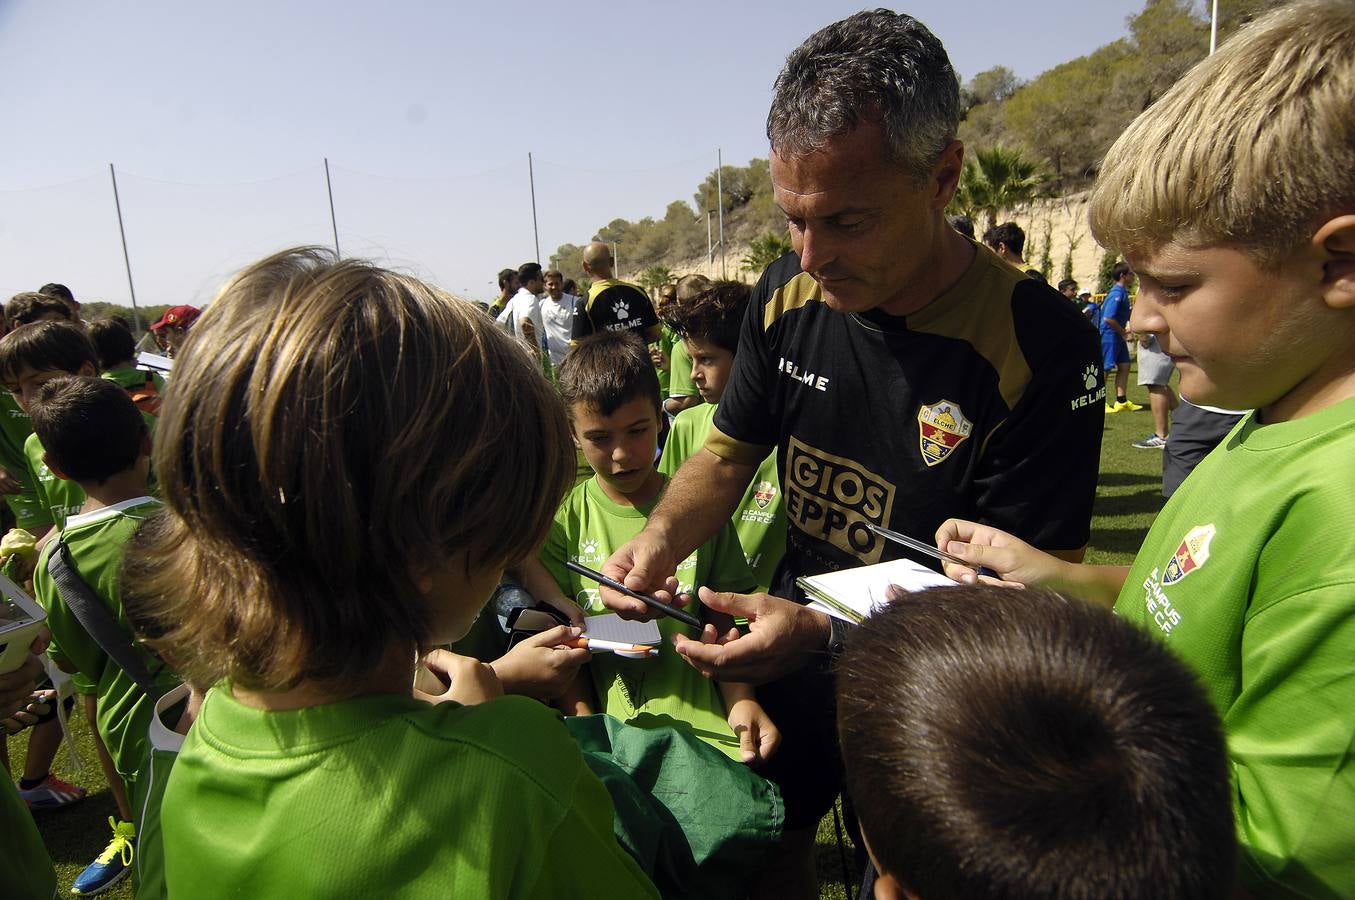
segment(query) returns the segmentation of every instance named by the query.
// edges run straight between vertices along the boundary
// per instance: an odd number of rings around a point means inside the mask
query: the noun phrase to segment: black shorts
[[[785,805],[785,830],[793,830],[814,826],[831,808],[844,783],[843,768],[836,731],[835,675],[817,665],[810,665],[779,680],[756,688],[758,700],[782,734],[781,746],[759,773],[780,787]]]

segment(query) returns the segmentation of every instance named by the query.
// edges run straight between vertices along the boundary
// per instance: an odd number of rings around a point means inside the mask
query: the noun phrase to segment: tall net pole
[[[121,209],[114,164],[110,162],[109,166],[122,247],[133,312],[135,331],[140,332],[142,328],[135,293],[122,213]]]
[[[334,204],[330,171],[327,156],[324,160],[324,165],[328,198],[331,221],[333,231],[334,245],[336,257],[341,256],[337,228],[337,223]]]
[[[721,251],[721,278],[726,279],[726,252],[724,226],[723,195],[722,190],[722,150],[717,147],[717,203],[719,222],[719,243]]]

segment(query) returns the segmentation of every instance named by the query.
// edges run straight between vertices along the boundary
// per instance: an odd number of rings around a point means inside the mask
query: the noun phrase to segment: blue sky
[[[542,261],[562,242],[582,242],[614,217],[661,216],[671,199],[688,199],[722,147],[726,164],[766,155],[763,125],[773,80],[786,54],[814,30],[862,7],[837,0],[774,2],[489,3],[71,2],[64,0],[0,0],[0,102],[6,129],[0,144],[0,299],[49,281],[67,282],[81,299],[129,300],[107,164],[115,163],[138,299],[141,304],[206,302],[229,273],[267,252],[298,243],[332,244],[322,158],[329,156],[342,251],[412,271],[456,293],[488,298],[496,270],[535,258],[526,153],[533,152]],[[1142,0],[1031,0],[1018,4],[919,0],[907,9],[941,37],[963,79],[999,63],[1027,78],[1120,36]]]

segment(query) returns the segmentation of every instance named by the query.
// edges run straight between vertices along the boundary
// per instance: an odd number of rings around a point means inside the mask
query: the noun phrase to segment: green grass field
[[[1100,481],[1097,492],[1088,562],[1104,564],[1128,564],[1163,502],[1160,492],[1162,451],[1133,449],[1130,444],[1153,430],[1145,392],[1131,384],[1130,398],[1146,408],[1140,412],[1123,412],[1107,416],[1102,448]],[[38,814],[37,820],[58,871],[63,894],[80,870],[103,849],[110,835],[106,819],[114,813],[114,804],[99,767],[84,717],[78,713],[71,717],[76,744],[85,766],[78,774],[71,769],[67,752],[63,747],[54,768],[60,778],[89,787],[90,797],[66,809]],[[822,898],[844,899],[840,855],[831,814],[819,826],[817,856]],[[10,739],[11,764],[17,771],[26,750],[26,736]],[[129,881],[102,896],[124,900],[133,896]],[[850,865],[853,849],[848,838],[845,852]],[[1058,484],[1050,484],[1049,490],[1058,490]]]

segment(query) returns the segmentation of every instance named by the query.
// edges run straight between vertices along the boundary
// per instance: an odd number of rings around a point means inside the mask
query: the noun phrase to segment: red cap
[[[187,329],[201,314],[201,310],[191,305],[179,305],[168,308],[160,319],[150,326],[151,331],[157,331],[167,326],[175,326]]]

